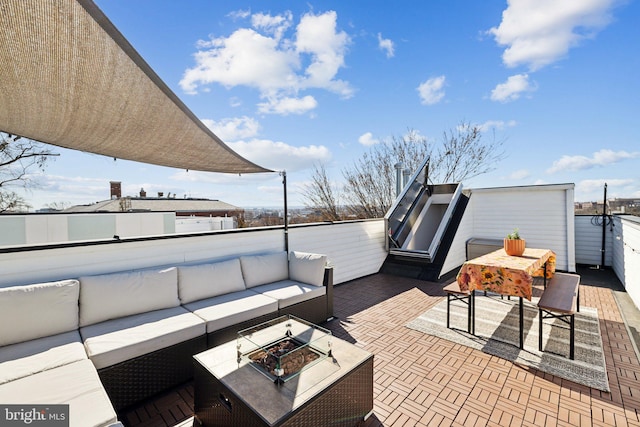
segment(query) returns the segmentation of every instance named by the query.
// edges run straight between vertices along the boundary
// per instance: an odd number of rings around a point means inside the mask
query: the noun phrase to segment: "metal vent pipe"
[[[394,166],[396,170],[396,198],[399,196],[403,188],[403,164],[400,162],[394,165]]]

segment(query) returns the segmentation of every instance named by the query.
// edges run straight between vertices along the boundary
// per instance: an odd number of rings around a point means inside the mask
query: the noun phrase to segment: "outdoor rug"
[[[406,325],[407,327],[482,351],[522,365],[529,366],[568,380],[607,392],[610,392],[603,351],[597,309],[582,306],[575,319],[575,360],[569,359],[569,325],[557,319],[545,319],[543,327],[543,352],[538,352],[538,337],[539,325],[538,320],[537,297],[531,302],[524,300],[524,350],[519,350],[519,315],[518,298],[506,299],[495,295],[485,296],[476,293],[475,336],[467,333],[467,306],[460,301],[451,301],[451,329],[446,328],[446,299]]]

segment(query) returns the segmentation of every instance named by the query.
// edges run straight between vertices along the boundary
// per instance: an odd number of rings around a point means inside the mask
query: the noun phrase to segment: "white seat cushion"
[[[193,312],[204,320],[207,326],[207,333],[211,333],[229,326],[252,319],[256,317],[276,313],[278,309],[278,301],[270,297],[253,292],[249,290],[231,293],[187,304],[184,307]]]
[[[0,347],[0,384],[15,380],[20,378],[81,360],[88,359],[78,330],[65,333]]]
[[[289,260],[289,279],[300,282],[318,286],[323,286],[325,266],[327,257],[325,255],[292,251]]]
[[[41,283],[31,285],[0,288],[0,346],[11,344],[62,333],[78,329],[78,308],[79,284],[77,280],[66,280],[58,282]]]
[[[80,326],[85,326],[117,318],[173,307],[179,307],[177,275],[177,267],[163,269],[156,269],[80,277]]]
[[[91,362],[87,359],[69,364],[42,372],[0,385],[0,403],[5,404],[69,404],[69,427],[93,427],[109,425],[116,422],[116,413],[99,378],[96,370]]]
[[[237,291],[241,291],[246,290],[239,258],[226,261],[190,266],[178,267],[178,279],[179,297],[182,304],[183,304],[224,294]]]
[[[287,252],[277,252],[272,254],[259,255],[241,256],[240,259],[245,284],[247,289],[252,287],[274,282],[289,279]]]
[[[279,308],[284,308],[294,304],[325,295],[326,290],[324,286],[315,286],[290,280],[286,280],[250,288],[251,290],[258,293],[278,300]]]
[[[95,365],[97,369],[101,369],[203,335],[205,331],[205,326],[203,320],[181,307],[174,307],[111,320],[81,328],[80,332],[84,341],[86,352]]]

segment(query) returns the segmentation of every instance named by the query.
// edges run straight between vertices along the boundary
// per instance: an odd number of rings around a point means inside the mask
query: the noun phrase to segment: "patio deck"
[[[637,309],[620,302],[622,286],[612,272],[582,268],[577,271],[582,276],[581,305],[598,308],[603,344],[611,393],[602,392],[456,344],[410,329],[403,326],[444,298],[443,283],[434,283],[381,274],[366,277],[335,287],[335,319],[325,325],[338,337],[354,343],[375,354],[374,383],[374,413],[366,423],[367,427],[388,426],[640,426],[640,364],[633,336],[639,327]],[[193,388],[191,383],[120,415],[125,426],[192,426]],[[631,327],[631,334],[625,324],[625,318]]]

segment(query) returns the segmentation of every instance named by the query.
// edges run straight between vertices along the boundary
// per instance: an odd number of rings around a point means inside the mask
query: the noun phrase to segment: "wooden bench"
[[[579,292],[580,276],[576,274],[564,273],[556,272],[552,278],[548,280],[543,294],[538,303],[539,313],[539,351],[542,351],[542,337],[543,319],[552,318],[557,318],[570,325],[570,359],[574,360],[575,313],[579,311]]]
[[[442,289],[447,293],[447,328],[450,328],[450,304],[452,300],[458,300],[463,302],[468,305],[468,320],[467,329],[468,333],[474,335],[475,333],[474,292],[468,290],[464,291],[461,290],[457,281],[456,280]]]

